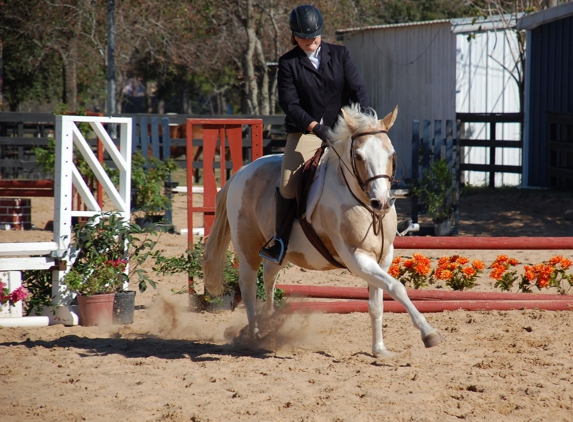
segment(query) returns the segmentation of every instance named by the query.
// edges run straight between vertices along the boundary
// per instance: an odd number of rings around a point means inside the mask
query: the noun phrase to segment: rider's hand
[[[334,140],[333,135],[333,131],[328,126],[321,124],[317,124],[313,127],[312,132],[324,142],[328,144],[329,143],[333,140]]]

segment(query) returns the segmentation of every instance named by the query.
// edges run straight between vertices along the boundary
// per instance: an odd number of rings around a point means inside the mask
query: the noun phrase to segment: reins
[[[374,135],[382,133],[387,133],[387,130],[375,130],[377,131],[362,132],[352,135],[351,140],[352,142],[350,148],[352,170],[349,168],[342,158],[334,148],[332,148],[338,157],[339,160],[354,177],[358,183],[363,192],[367,193],[367,187],[370,182],[382,178],[387,178],[391,183],[394,179],[396,171],[396,165],[397,157],[395,153],[393,155],[393,169],[391,175],[383,174],[373,176],[364,181],[363,182],[356,168],[356,161],[354,153],[354,141],[358,138],[363,136]],[[350,186],[343,170],[342,175],[346,185],[352,195],[372,216],[372,225],[374,234],[377,236],[382,232],[382,220],[384,216],[377,213],[367,204],[357,197],[350,187]]]

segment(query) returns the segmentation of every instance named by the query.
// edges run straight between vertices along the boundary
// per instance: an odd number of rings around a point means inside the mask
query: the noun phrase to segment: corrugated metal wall
[[[344,33],[344,45],[349,49],[350,53],[365,81],[372,105],[381,118],[393,110],[394,106],[399,105],[398,119],[389,134],[399,156],[406,164],[408,177],[410,176],[412,125],[414,119],[422,120],[427,119],[455,120],[456,37],[451,31],[450,21],[441,21],[424,24],[389,26]]]
[[[549,128],[546,117],[547,112],[573,113],[573,17],[570,17],[546,24],[532,30],[529,39],[527,58],[530,62],[528,68],[530,72],[529,78],[528,122],[529,141],[528,154],[528,186],[550,187],[548,172],[549,157],[547,143],[550,136]]]
[[[478,33],[473,33],[473,37],[468,41],[468,34],[457,34],[456,64],[457,70],[456,83],[456,111],[466,113],[514,113],[520,111],[518,86],[507,69],[513,69],[518,52],[514,31],[495,30]],[[477,164],[489,164],[489,148],[481,147],[466,147],[463,152],[463,162]],[[496,164],[511,165],[521,165],[522,154],[520,149],[510,148],[499,148],[496,152]],[[466,123],[464,137],[468,139],[489,139],[489,124],[481,123]],[[509,140],[521,140],[521,126],[516,123],[497,124],[498,139]],[[487,172],[465,171],[463,181],[475,186],[487,185],[489,176]],[[521,185],[521,175],[509,173],[495,173],[495,186]]]

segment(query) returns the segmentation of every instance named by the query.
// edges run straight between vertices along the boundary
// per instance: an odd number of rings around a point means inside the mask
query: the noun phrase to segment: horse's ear
[[[345,112],[344,108],[341,109],[341,110],[343,118],[345,121],[350,131],[353,132],[356,130],[357,125],[355,121],[349,114]]]
[[[385,127],[386,130],[390,130],[390,129],[393,125],[396,119],[398,112],[398,104],[393,111],[384,117],[381,121]]]

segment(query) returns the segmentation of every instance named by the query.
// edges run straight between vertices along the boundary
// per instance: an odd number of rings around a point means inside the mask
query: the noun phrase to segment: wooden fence
[[[548,171],[550,178],[550,187],[570,190],[573,189],[573,113],[555,113],[547,112],[547,118],[550,128],[550,137],[548,145],[550,161]]]
[[[45,147],[54,135],[55,115],[47,113],[25,113],[5,112],[0,114],[0,178],[7,179],[22,179],[31,180],[52,178],[50,174],[41,173],[36,158],[33,152],[33,147]],[[185,128],[186,118],[202,118],[206,116],[180,115],[124,114],[116,117],[133,117],[138,122],[146,118],[150,125],[150,132],[144,131],[141,139],[142,132],[138,131],[139,138],[133,141],[148,143],[153,149],[154,141],[161,149],[166,126],[160,123],[164,119],[168,119],[170,148],[173,152],[177,148],[184,153],[187,144],[185,132],[176,128]],[[264,154],[268,154],[278,152],[283,148],[286,141],[286,135],[283,131],[284,116],[280,115],[266,116],[246,116],[235,115],[231,116],[214,116],[214,118],[262,118],[264,128],[263,137],[263,148]],[[193,146],[201,147],[202,140],[194,137]],[[106,157],[104,162],[110,166],[114,166],[113,162]],[[245,132],[245,148],[249,148],[248,136]],[[177,162],[182,169],[186,167],[186,161]],[[201,164],[195,163],[196,169]],[[92,147],[96,145],[94,140]]]
[[[420,120],[414,120],[412,128],[412,149],[411,178],[413,183],[422,176],[429,168],[432,162],[441,159],[445,159],[448,163],[455,176],[455,204],[454,222],[452,226],[453,233],[457,233],[459,222],[459,210],[458,206],[459,190],[459,183],[460,179],[459,174],[460,169],[459,160],[459,145],[458,132],[452,120],[446,120],[444,125],[442,120],[435,120],[432,131],[432,124],[430,120],[423,120],[420,124]],[[417,196],[411,195],[411,217],[414,223],[418,223],[418,216],[421,209]],[[428,234],[422,229],[419,234],[423,235]]]
[[[523,113],[457,113],[456,118],[461,129],[464,123],[485,123],[489,124],[489,139],[471,139],[459,138],[459,144],[461,148],[468,147],[484,147],[489,148],[489,164],[477,164],[464,162],[460,162],[460,171],[479,171],[489,173],[488,183],[489,187],[495,187],[495,173],[511,173],[522,174],[522,165],[504,165],[496,163],[496,149],[501,148],[514,148],[523,149],[523,143],[521,139],[517,140],[498,140],[496,124],[501,123],[523,123]]]

